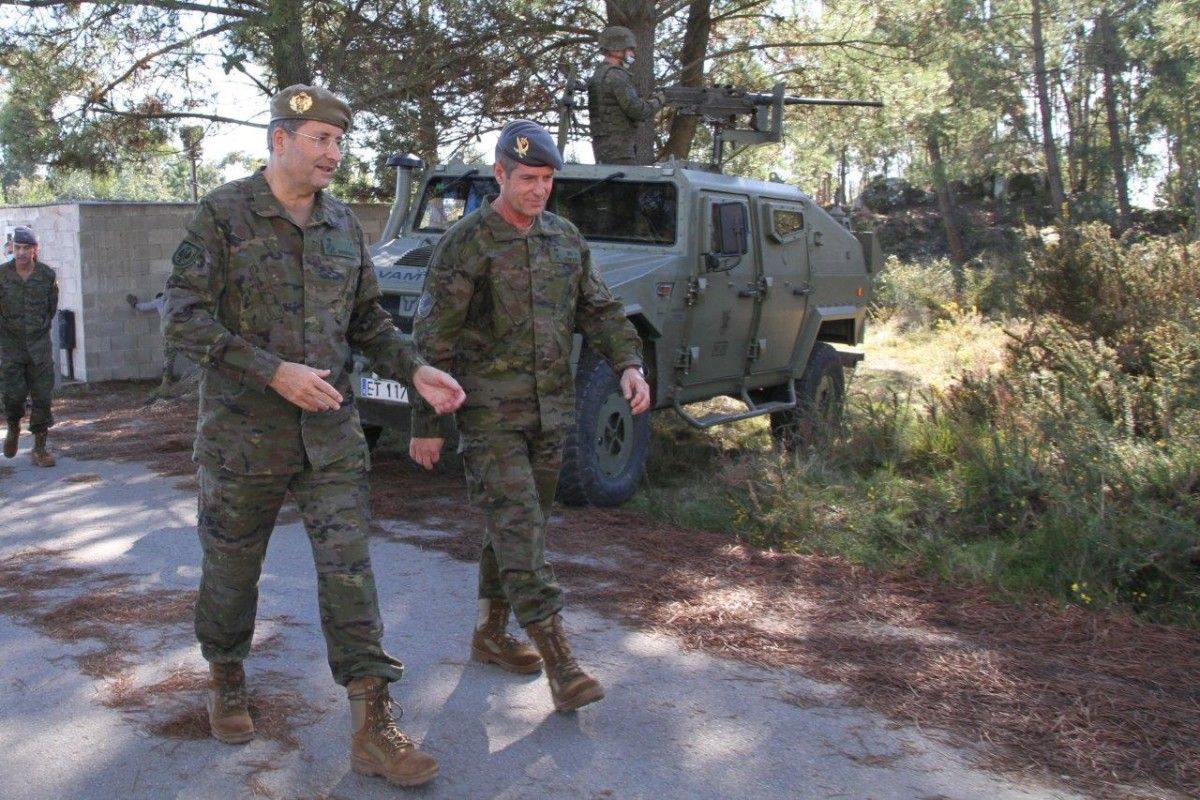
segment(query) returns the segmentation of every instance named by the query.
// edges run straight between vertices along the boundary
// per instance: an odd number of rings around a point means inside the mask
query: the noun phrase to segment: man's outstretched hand
[[[414,388],[438,415],[453,412],[461,406],[465,399],[465,392],[456,380],[446,372],[431,366],[423,365],[416,370],[412,378]]]

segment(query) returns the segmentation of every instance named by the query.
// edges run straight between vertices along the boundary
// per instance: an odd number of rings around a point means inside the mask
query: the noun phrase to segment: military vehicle
[[[722,174],[719,169],[724,142],[758,143],[780,140],[782,106],[807,99],[785,97],[778,86],[773,94],[757,95],[725,89],[689,89],[670,97],[680,113],[700,113],[714,128],[714,165],[674,161],[647,166],[568,164],[557,174],[547,209],[576,223],[590,245],[593,263],[642,337],[654,409],[670,409],[697,429],[768,414],[773,434],[784,447],[800,444],[839,419],[844,395],[844,370],[861,360],[861,354],[833,347],[861,344],[873,273],[881,262],[874,234],[849,230],[845,217],[827,212],[796,186]],[[388,162],[397,168],[395,203],[380,242],[371,249],[383,292],[383,303],[403,332],[410,333],[428,262],[439,238],[452,224],[498,191],[489,163],[455,162],[433,166],[416,178],[419,160],[395,157]],[[569,504],[618,505],[633,495],[650,453],[650,414],[632,415],[612,370],[577,337],[574,355],[577,418],[566,439],[558,498]],[[363,371],[354,385],[364,425],[408,425],[406,387]],[[740,401],[735,410],[697,412],[696,404],[723,395]],[[751,113],[751,128],[736,128],[737,116]]]

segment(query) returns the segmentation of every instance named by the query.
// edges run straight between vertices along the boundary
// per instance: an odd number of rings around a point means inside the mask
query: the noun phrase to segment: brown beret
[[[311,120],[325,122],[336,126],[345,131],[349,129],[352,121],[352,112],[346,101],[323,87],[295,84],[284,89],[271,99],[271,121],[286,119]]]

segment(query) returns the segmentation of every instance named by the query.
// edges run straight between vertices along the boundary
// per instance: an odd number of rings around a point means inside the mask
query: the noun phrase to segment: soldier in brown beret
[[[387,684],[400,679],[404,665],[382,650],[382,625],[368,549],[368,454],[350,384],[353,350],[366,355],[376,373],[408,383],[438,414],[455,410],[465,397],[456,380],[418,358],[379,303],[380,291],[361,225],[347,206],[326,191],[340,160],[352,114],[346,102],[322,87],[293,85],[272,98],[268,165],[258,173],[222,186],[202,199],[175,254],[166,294],[165,334],[203,369],[194,459],[199,462],[199,534],[204,562],[195,613],[196,632],[210,669],[208,703],[211,734],[225,743],[243,743],[253,738],[242,663],[249,653],[256,616],[258,581],[269,537],[286,494],[298,504],[315,558],[321,622],[333,679],[347,688],[352,718],[351,759],[355,771],[411,787],[435,777],[438,764],[395,726]]]

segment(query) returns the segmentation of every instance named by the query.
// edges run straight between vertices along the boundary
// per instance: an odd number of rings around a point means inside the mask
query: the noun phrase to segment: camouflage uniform
[[[53,424],[51,401],[55,380],[50,331],[58,305],[58,287],[54,271],[43,262],[35,262],[33,272],[24,281],[17,273],[14,259],[0,265],[0,374],[2,378],[4,411],[9,425],[16,427],[24,415],[26,398],[31,400],[29,430],[35,434],[45,432]]]
[[[569,364],[574,332],[582,332],[591,347],[607,358],[617,371],[642,364],[639,339],[619,303],[592,269],[589,248],[570,221],[543,211],[524,234],[505,221],[489,202],[454,225],[441,239],[429,266],[413,332],[419,349],[432,365],[454,371],[467,394],[457,417],[470,498],[486,515],[479,579],[479,598],[510,602],[521,627],[547,618],[562,609],[562,593],[544,556],[546,523],[558,480],[564,428],[574,420],[574,383]],[[413,411],[413,437],[440,436],[438,422],[426,405],[417,402]]]
[[[636,136],[639,123],[652,118],[663,107],[658,98],[640,99],[629,72],[620,65],[601,63],[588,81],[589,114],[595,159],[597,163],[622,164],[643,164],[651,161],[639,156],[636,145]]]
[[[199,533],[203,551],[203,574],[196,609],[196,632],[209,662],[236,662],[246,658],[253,632],[259,574],[268,540],[285,493],[290,491],[300,508],[316,559],[321,620],[334,679],[344,686],[351,678],[372,675],[397,681],[403,666],[381,649],[382,627],[367,546],[367,451],[349,382],[352,346],[367,355],[380,375],[407,380],[419,363],[377,301],[380,293],[361,227],[348,207],[325,192],[318,192],[310,221],[301,229],[289,219],[261,173],[222,186],[203,198],[173,259],[173,271],[167,283],[164,334],[203,369],[194,457],[200,464]],[[346,399],[340,409],[324,413],[304,412],[267,387],[277,368],[284,360],[333,371],[327,379]]]

